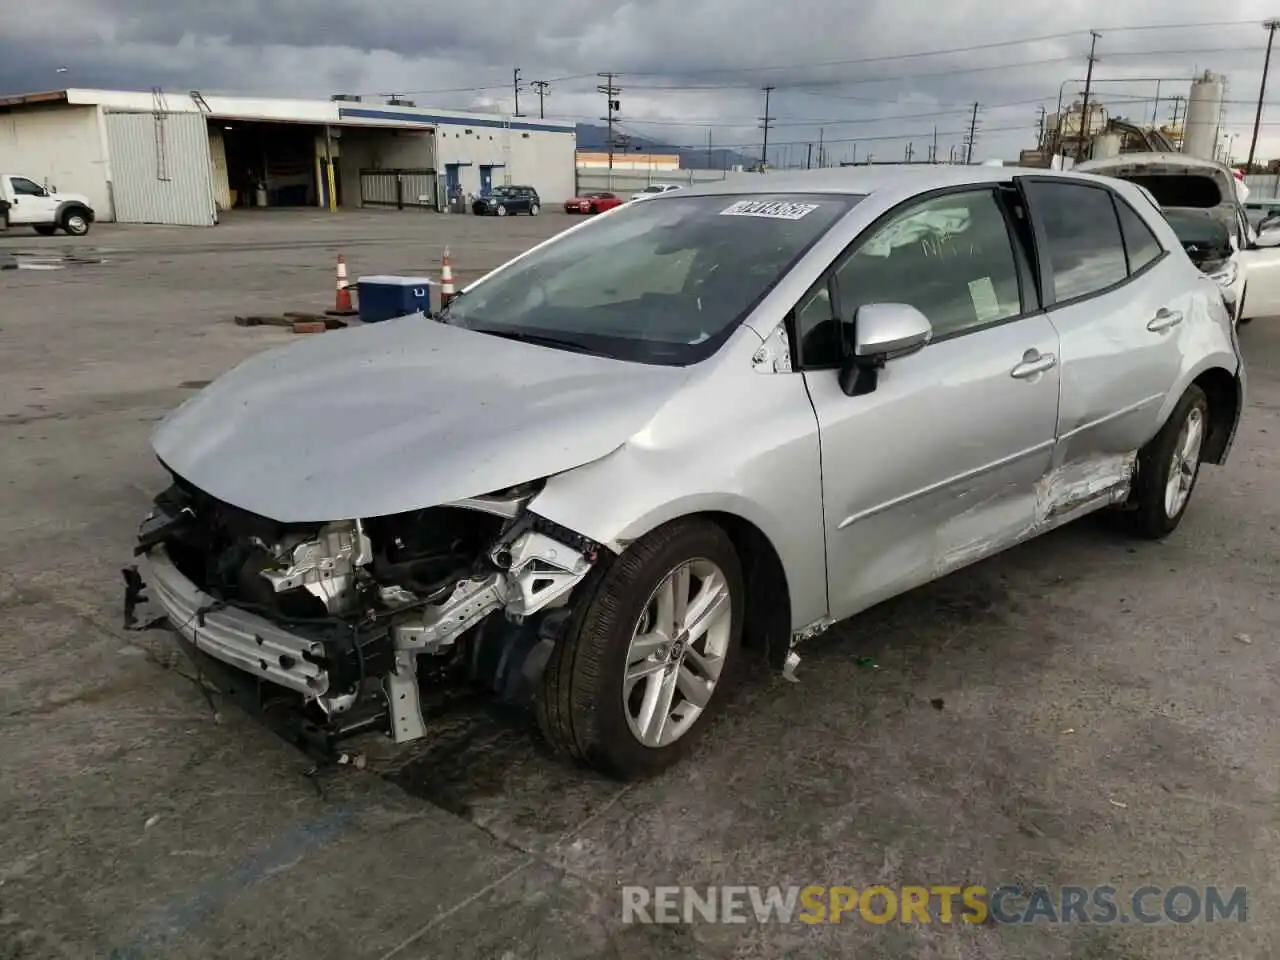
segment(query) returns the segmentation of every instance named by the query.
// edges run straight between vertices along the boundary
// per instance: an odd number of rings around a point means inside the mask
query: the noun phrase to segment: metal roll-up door
[[[207,119],[202,113],[106,112],[105,117],[116,222],[204,226],[213,225],[216,221]]]

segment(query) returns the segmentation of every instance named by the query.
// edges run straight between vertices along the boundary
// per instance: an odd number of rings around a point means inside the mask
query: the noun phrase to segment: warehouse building
[[[402,102],[368,103],[349,97],[323,101],[170,94],[151,92],[69,89],[0,98],[0,168],[89,198],[100,220],[187,225],[213,225],[222,211],[240,207],[316,207],[329,210],[365,206],[442,209],[456,188],[478,196],[501,184],[533,185],[545,204],[559,204],[574,194],[576,140],[574,124],[522,117],[428,109]]]

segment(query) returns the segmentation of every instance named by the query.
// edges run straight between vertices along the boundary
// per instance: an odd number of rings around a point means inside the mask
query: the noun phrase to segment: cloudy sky
[[[1245,0],[1219,7],[1182,0],[1117,4],[1091,0],[1019,5],[993,0],[874,0],[854,6],[827,0],[541,0],[537,3],[490,0],[445,4],[401,0],[220,0],[40,0],[7,20],[0,34],[0,94],[78,86],[325,97],[336,92],[406,95],[422,106],[463,109],[488,104],[511,109],[513,67],[521,68],[521,111],[537,115],[538,101],[528,82],[550,80],[546,116],[594,121],[604,112],[597,71],[619,73],[622,131],[686,144],[734,146],[758,156],[764,84],[772,85],[770,159],[775,165],[804,162],[809,143],[824,138],[831,162],[852,158],[902,159],[909,145],[917,158],[928,155],[936,126],[939,157],[959,148],[975,101],[980,103],[976,158],[1009,157],[1034,144],[1040,106],[1055,111],[1060,90],[1068,103],[1082,89],[1091,29],[1099,30],[1094,90],[1114,115],[1150,120],[1156,108],[1166,121],[1193,74],[1208,69],[1228,75],[1226,122],[1237,160],[1246,156],[1267,38],[1261,23],[1272,11],[1261,0]],[[1258,156],[1280,156],[1280,74],[1263,118]]]

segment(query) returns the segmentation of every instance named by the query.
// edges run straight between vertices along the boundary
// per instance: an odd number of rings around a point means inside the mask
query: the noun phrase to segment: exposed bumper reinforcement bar
[[[222,604],[213,597],[204,593],[177,569],[163,546],[155,546],[146,554],[147,578],[153,596],[180,637],[199,651],[257,678],[298,693],[309,699],[318,699],[328,692],[329,674],[320,664],[326,656],[323,643],[290,632],[257,615]]]

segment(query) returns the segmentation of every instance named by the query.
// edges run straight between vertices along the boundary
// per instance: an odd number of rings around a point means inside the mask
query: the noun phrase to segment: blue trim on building
[[[482,117],[461,118],[417,112],[397,112],[360,108],[339,108],[339,118],[390,120],[397,120],[413,123],[425,123],[441,126],[479,127],[484,128],[503,128],[508,125],[501,119]],[[558,125],[542,122],[532,122],[525,120],[511,120],[510,129],[520,131],[559,133],[574,133],[576,128],[573,124],[562,124]]]

